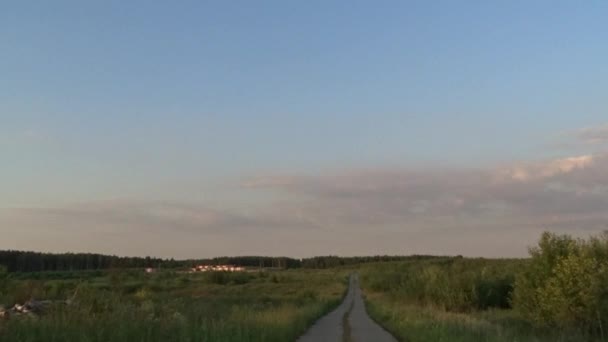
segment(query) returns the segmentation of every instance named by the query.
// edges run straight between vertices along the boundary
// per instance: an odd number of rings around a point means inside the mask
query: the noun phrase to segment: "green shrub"
[[[520,313],[539,326],[556,326],[579,327],[589,330],[599,329],[608,323],[608,287],[608,233],[587,240],[575,239],[569,236],[544,233],[541,237],[537,247],[530,249],[531,261],[525,269],[516,279],[513,304]]]
[[[509,308],[511,304],[510,296],[513,291],[514,285],[513,287],[514,280],[512,276],[502,277],[504,278],[490,279],[479,279],[475,285],[475,294],[476,306],[478,309],[499,308]]]

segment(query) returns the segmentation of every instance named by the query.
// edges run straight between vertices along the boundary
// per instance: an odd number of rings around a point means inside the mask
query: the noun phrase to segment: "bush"
[[[513,285],[514,279],[510,276],[494,279],[479,279],[475,285],[475,291],[476,305],[478,309],[487,309],[492,307],[497,308],[509,308],[511,305],[510,297],[514,287]]]
[[[541,237],[537,247],[530,249],[531,261],[528,266],[518,277],[516,281],[513,304],[516,309],[525,317],[540,326],[558,326],[581,327],[591,330],[600,329],[608,323],[608,290],[605,285],[608,281],[608,233],[587,240],[575,239],[566,235],[558,235],[545,232]]]

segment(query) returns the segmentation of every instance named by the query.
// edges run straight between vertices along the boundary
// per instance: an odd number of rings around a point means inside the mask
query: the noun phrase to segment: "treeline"
[[[147,268],[164,268],[168,269],[189,268],[202,264],[229,264],[246,267],[281,268],[296,268],[301,267],[301,261],[297,259],[282,257],[245,256],[239,257],[223,257],[204,259],[177,260],[146,257],[122,257],[110,255],[83,253],[66,253],[60,254],[10,250],[8,251],[0,251],[0,266],[4,266],[8,272],[31,272],[54,271],[84,271],[114,269]]]
[[[204,264],[218,265],[225,264],[247,267],[279,268],[297,268],[301,267],[301,261],[297,259],[285,257],[250,256],[238,256],[236,257],[218,257],[209,259],[191,260],[185,262],[189,265]]]
[[[213,265],[228,264],[246,267],[277,268],[285,269],[296,268],[322,269],[359,264],[396,261],[433,259],[439,257],[421,255],[403,256],[377,256],[355,257],[322,256],[300,259],[285,257],[251,256],[221,257],[202,259],[179,260],[148,257],[122,257],[111,255],[84,253],[64,253],[60,254],[10,250],[6,251],[0,251],[0,266],[4,266],[9,272],[75,271],[85,271],[115,269],[144,268],[150,267],[171,269],[184,268],[189,268],[202,264],[209,264]]]
[[[371,263],[413,260],[422,260],[440,258],[439,256],[421,255],[399,256],[389,256],[385,255],[383,256],[360,256],[350,257],[328,256],[321,256],[303,259],[302,258],[301,267],[304,268],[321,269],[352,265]]]
[[[23,251],[0,251],[0,265],[5,266],[8,272],[29,272],[52,271],[99,270],[117,268],[127,268],[164,267],[178,267],[180,263],[174,260],[167,260],[156,258],[147,257],[143,258],[139,257],[121,257],[108,255],[84,253],[66,253],[60,254]]]

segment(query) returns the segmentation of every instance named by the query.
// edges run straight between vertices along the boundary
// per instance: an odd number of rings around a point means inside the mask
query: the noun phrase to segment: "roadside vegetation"
[[[575,342],[608,340],[608,233],[585,239],[576,239],[569,236],[544,233],[526,259],[495,259],[425,256],[340,258],[332,256],[311,258],[306,260],[249,257],[233,258],[217,258],[216,262],[230,261],[269,267],[233,273],[223,272],[189,273],[166,269],[147,274],[143,269],[114,268],[110,269],[58,270],[50,263],[43,263],[48,272],[10,272],[16,268],[29,269],[35,254],[14,259],[14,252],[4,254],[19,262],[3,266],[0,262],[0,305],[6,309],[33,299],[44,299],[49,303],[42,314],[0,317],[0,340],[4,342],[51,341],[228,341],[293,341],[319,318],[339,304],[346,290],[348,273],[359,272],[370,315],[402,341]],[[111,259],[114,263],[121,260],[139,264],[141,259]],[[87,255],[80,255],[72,260],[86,260],[82,265],[87,265]],[[53,256],[42,255],[44,260],[52,260]],[[173,261],[179,266],[189,262]]]
[[[329,311],[340,302],[347,286],[347,273],[339,270],[295,270],[264,272],[215,272],[192,274],[169,271],[147,274],[142,271],[117,270],[106,272],[85,272],[78,278],[78,272],[54,273],[28,278],[26,274],[0,274],[0,303],[8,307],[34,298],[54,301],[44,314],[0,319],[0,340],[4,342],[51,341],[242,341],[293,341],[317,319]]]
[[[608,312],[608,233],[585,240],[568,236],[543,233],[536,247],[530,249],[530,259],[475,259],[456,257],[399,262],[362,266],[361,273],[370,315],[403,341],[602,341],[607,341]]]

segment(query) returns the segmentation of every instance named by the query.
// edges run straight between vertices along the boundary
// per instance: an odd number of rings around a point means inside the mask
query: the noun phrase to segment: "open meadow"
[[[0,318],[0,337],[3,342],[70,341],[294,341],[300,336],[347,336],[365,333],[365,306],[372,319],[401,341],[574,342],[605,341],[608,316],[608,232],[585,240],[545,232],[526,259],[496,259],[431,256],[379,257],[318,257],[281,263],[282,267],[238,267],[239,271],[217,271],[195,272],[179,269],[155,269],[149,274],[145,268],[115,268],[95,270],[26,272],[14,271],[19,263],[8,263],[13,272],[0,272],[0,303],[4,305],[4,317]],[[21,267],[29,267],[27,260],[51,260],[62,256],[18,253]],[[320,318],[331,311],[324,321],[313,331],[307,330]],[[252,263],[252,257],[237,259],[215,259],[217,263],[233,260]],[[74,261],[92,256],[66,255]]]
[[[53,272],[33,274],[16,274],[2,279],[0,302],[8,307],[34,298],[54,301],[43,315],[15,317],[0,321],[0,338],[3,342],[52,341],[129,341],[292,341],[304,332],[313,322],[339,303],[346,289],[347,273],[339,270],[292,270],[272,272],[246,272],[234,273],[216,272],[192,274],[169,271],[147,274],[142,271],[119,270],[107,272]]]

